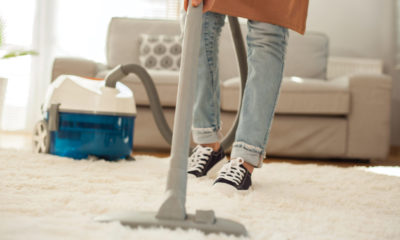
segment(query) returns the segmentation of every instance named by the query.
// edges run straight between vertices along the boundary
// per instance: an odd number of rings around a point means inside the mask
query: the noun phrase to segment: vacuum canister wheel
[[[50,144],[50,133],[48,129],[48,125],[46,121],[45,120],[41,120],[35,125],[33,139],[33,147],[34,152],[39,153],[47,153],[49,152]]]

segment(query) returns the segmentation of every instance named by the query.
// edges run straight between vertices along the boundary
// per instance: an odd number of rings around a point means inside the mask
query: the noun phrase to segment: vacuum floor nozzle
[[[213,211],[207,211],[199,210],[194,214],[188,214],[184,220],[160,219],[156,217],[157,213],[153,212],[141,212],[129,211],[105,215],[95,218],[96,221],[103,222],[110,222],[119,221],[122,225],[134,228],[142,227],[146,228],[163,227],[173,229],[179,228],[184,229],[197,229],[207,234],[215,233],[216,234],[223,233],[228,235],[243,236],[247,236],[247,232],[245,228],[242,224],[226,219],[220,218],[216,218]]]

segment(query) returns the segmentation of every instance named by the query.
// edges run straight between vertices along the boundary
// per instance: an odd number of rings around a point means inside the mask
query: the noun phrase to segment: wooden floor
[[[331,159],[327,160],[327,159],[288,158],[274,157],[268,157],[264,161],[265,163],[276,162],[285,162],[295,164],[309,164],[330,165],[342,167],[361,166],[400,166],[400,146],[398,147],[392,147],[389,155],[387,159],[381,160],[370,160],[369,162],[353,160]],[[31,135],[21,133],[1,132],[0,135],[0,149],[32,150],[32,144]],[[140,150],[134,150],[134,155],[149,155],[157,157],[168,157],[170,152],[164,151],[156,151]]]
[[[323,159],[301,158],[292,158],[272,156],[264,159],[264,163],[281,162],[285,162],[295,164],[308,164],[327,165],[331,165],[341,167],[366,166],[400,166],[400,147],[391,147],[390,154],[387,159],[381,160],[383,159],[379,159],[374,160],[374,159],[368,161],[364,160],[344,159]],[[164,151],[150,151],[136,150],[133,155],[149,155],[157,157],[168,157],[170,152]]]

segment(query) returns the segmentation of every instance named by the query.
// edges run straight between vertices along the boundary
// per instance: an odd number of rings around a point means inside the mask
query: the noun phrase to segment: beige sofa
[[[267,155],[314,158],[382,159],[387,158],[390,142],[390,119],[391,79],[382,73],[382,62],[378,60],[329,57],[329,41],[326,35],[319,33],[307,33],[304,37],[291,31],[287,52],[284,78],[267,148]],[[139,63],[139,48],[138,37],[140,33],[174,35],[178,35],[180,30],[178,21],[150,20],[123,18],[112,18],[109,27],[106,49],[107,63],[103,64],[84,59],[68,58],[55,58],[52,79],[62,74],[72,74],[90,77],[103,77],[112,68],[123,63]],[[228,27],[224,27],[221,37],[220,52],[221,108],[222,132],[226,134],[234,120],[239,99],[239,84],[237,67]],[[142,85],[135,75],[129,75],[123,82],[133,90],[138,107],[138,114],[135,125],[134,149],[168,149],[169,147],[158,131],[148,106],[148,100]],[[155,81],[166,116],[172,127],[178,80],[178,72],[161,70],[148,71]],[[246,34],[246,25],[242,24],[242,31]]]

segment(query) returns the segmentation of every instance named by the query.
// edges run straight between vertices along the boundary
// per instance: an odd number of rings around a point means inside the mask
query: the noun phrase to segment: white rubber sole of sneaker
[[[248,194],[252,188],[250,188],[247,190],[238,190],[234,187],[228,184],[224,183],[216,183],[211,188],[213,192],[218,192],[228,197],[233,197],[234,195],[238,195],[240,196]]]
[[[234,187],[228,184],[224,183],[217,183],[213,185],[212,188],[213,191],[221,193],[226,196],[231,197],[236,194],[243,195],[244,195],[248,193],[251,188],[249,188],[249,190],[238,190]]]
[[[221,160],[211,168],[206,176],[208,176],[210,178],[215,179],[218,175],[219,170],[221,169],[224,164],[228,162],[228,161],[227,157],[225,157]]]
[[[224,195],[229,196],[229,197],[234,195],[236,191],[237,193],[238,191],[238,190],[232,186],[228,184],[222,183],[217,183],[212,185],[212,191],[218,192],[223,194]]]

